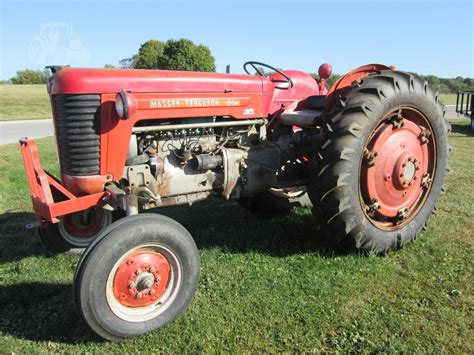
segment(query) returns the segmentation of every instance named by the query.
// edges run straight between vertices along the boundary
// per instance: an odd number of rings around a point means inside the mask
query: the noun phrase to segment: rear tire
[[[356,249],[378,253],[382,253],[399,248],[415,238],[416,234],[425,226],[428,218],[435,209],[435,204],[442,190],[443,181],[447,167],[447,158],[450,148],[447,141],[450,125],[444,118],[445,111],[436,94],[426,81],[408,73],[396,71],[383,71],[364,78],[359,83],[355,82],[345,97],[340,97],[336,108],[326,116],[326,132],[316,152],[316,170],[312,175],[309,195],[313,203],[313,215],[320,226],[322,237],[334,247],[341,249]],[[424,131],[428,133],[428,141],[423,141]]]
[[[134,337],[159,328],[174,320],[186,310],[195,295],[198,286],[200,270],[199,253],[190,233],[181,225],[168,217],[152,214],[141,214],[127,217],[118,222],[121,228],[115,228],[114,224],[84,253],[79,263],[74,282],[74,296],[77,309],[83,319],[96,334],[105,339],[113,341],[120,341],[127,337]]]

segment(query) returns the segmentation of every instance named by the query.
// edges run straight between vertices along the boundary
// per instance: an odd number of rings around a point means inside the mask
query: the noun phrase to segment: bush
[[[29,69],[23,69],[25,70],[21,70],[17,71],[15,76],[10,79],[11,83],[14,84],[45,84],[47,80],[48,76],[46,72],[45,71]]]

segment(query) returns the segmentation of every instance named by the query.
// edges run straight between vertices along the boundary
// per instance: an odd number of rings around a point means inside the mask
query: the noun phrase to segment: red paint
[[[87,238],[95,235],[101,230],[104,214],[103,209],[97,208],[93,208],[87,211],[82,211],[71,214],[65,215],[63,218],[63,223],[64,227],[68,233],[77,237],[82,237]],[[80,214],[85,214],[89,214],[87,216],[83,216]],[[83,221],[82,218],[86,218],[86,221]]]
[[[137,251],[128,256],[119,266],[114,276],[113,287],[114,296],[122,305],[133,308],[148,306],[158,301],[165,294],[170,277],[171,267],[168,261],[162,254],[151,251]],[[152,280],[151,287],[145,287],[143,282],[147,280]],[[139,297],[136,296],[140,293]]]
[[[218,92],[223,93],[227,90],[232,90],[238,92],[261,92],[264,78],[256,76],[182,71],[111,69],[93,69],[64,67],[51,78],[51,94],[81,94],[100,93],[115,94],[123,90],[127,92],[146,93],[212,93]]]
[[[332,72],[332,66],[328,63],[322,63],[318,69],[318,74],[321,79],[326,80],[329,78]]]
[[[384,217],[396,217],[399,210],[406,207],[411,209],[416,203],[423,191],[421,183],[423,174],[428,171],[431,159],[427,144],[422,144],[419,138],[421,130],[418,124],[405,119],[403,128],[395,128],[389,123],[383,123],[375,131],[367,147],[372,152],[377,152],[374,166],[363,165],[361,172],[361,191],[365,200],[370,201],[376,199],[381,206],[377,213]],[[414,175],[411,179],[404,176],[405,169],[404,164],[411,164],[419,170],[414,170]]]
[[[21,149],[33,206],[37,222],[40,226],[44,226],[46,221],[53,223],[59,223],[58,217],[67,214],[87,209],[94,206],[99,206],[108,195],[108,192],[101,192],[81,197],[77,197],[65,188],[52,176],[47,173],[42,169],[36,144],[33,140],[20,140]],[[63,193],[66,198],[66,201],[55,202],[52,195],[51,186]]]
[[[332,85],[327,94],[326,106],[325,110],[327,111],[331,110],[335,103],[338,95],[342,95],[350,89],[353,82],[357,82],[371,73],[375,73],[384,70],[391,70],[391,68],[381,64],[369,64],[357,68],[351,71],[340,78]]]
[[[105,175],[81,176],[71,176],[66,174],[62,174],[61,178],[63,186],[76,196],[81,196],[88,195],[100,192],[104,190],[105,183],[111,180],[111,176]]]

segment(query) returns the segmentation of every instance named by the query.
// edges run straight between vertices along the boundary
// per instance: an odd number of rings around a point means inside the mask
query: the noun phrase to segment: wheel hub
[[[99,208],[94,208],[87,210],[78,212],[64,216],[63,220],[64,228],[68,233],[77,237],[83,237],[85,238],[90,237],[96,234],[101,230],[104,216],[104,212]]]
[[[114,295],[121,304],[128,307],[145,307],[159,301],[161,297],[165,294],[170,276],[171,268],[167,259],[160,253],[152,251],[138,251],[128,256],[119,266],[116,272],[113,284]]]
[[[361,171],[360,193],[364,204],[366,213],[372,220],[397,224],[407,219],[413,211],[418,208],[421,198],[430,187],[423,183],[425,176],[433,173],[434,163],[434,154],[433,143],[425,139],[429,130],[421,125],[423,121],[419,118],[420,113],[406,109],[397,111],[389,116],[398,118],[398,124],[394,125],[391,119],[385,120],[373,132],[366,146]]]

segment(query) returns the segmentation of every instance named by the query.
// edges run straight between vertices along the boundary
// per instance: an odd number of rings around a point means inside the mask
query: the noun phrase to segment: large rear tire
[[[425,226],[430,215],[436,209],[435,204],[442,190],[443,181],[447,167],[447,158],[450,148],[447,141],[450,125],[444,118],[445,111],[436,94],[427,82],[416,76],[404,72],[387,70],[364,78],[359,82],[354,82],[353,87],[344,97],[340,97],[336,108],[326,115],[326,132],[316,152],[317,159],[316,170],[312,175],[312,181],[308,192],[313,204],[313,213],[321,228],[322,235],[332,246],[344,249],[356,249],[378,253],[382,253],[399,248],[415,238],[416,234]]]
[[[112,224],[104,234],[86,250],[79,263],[74,282],[74,296],[77,309],[83,319],[96,334],[107,340],[120,341],[127,337],[137,336],[164,326],[176,318],[186,310],[195,295],[198,286],[200,269],[199,254],[196,246],[189,232],[180,224],[167,217],[153,214],[141,214],[125,218],[117,223],[117,228]]]

